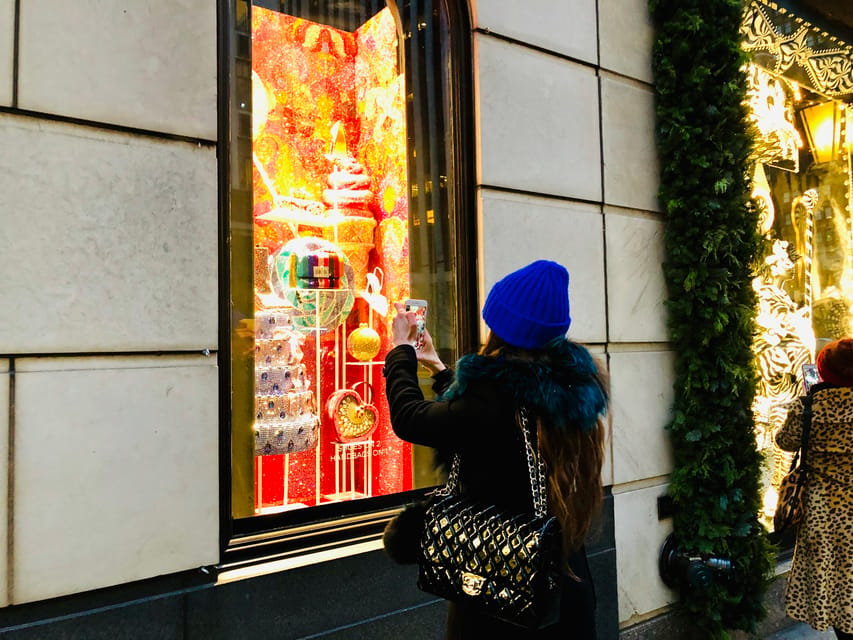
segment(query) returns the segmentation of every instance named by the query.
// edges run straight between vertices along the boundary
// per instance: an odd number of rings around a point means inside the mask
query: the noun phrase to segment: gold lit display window
[[[779,485],[790,465],[792,454],[776,448],[772,437],[786,418],[788,405],[805,392],[816,355],[826,342],[853,334],[853,173],[851,169],[850,100],[853,95],[853,47],[826,29],[813,24],[772,0],[750,0],[746,5],[742,24],[743,46],[753,59],[748,68],[750,115],[758,133],[752,193],[760,208],[760,231],[766,239],[761,272],[753,282],[758,301],[754,352],[760,378],[753,409],[758,447],[765,455],[764,500],[761,518],[765,525],[772,530]]]
[[[753,281],[759,304],[754,349],[760,377],[754,408],[758,446],[767,454],[763,519],[771,529],[779,485],[790,465],[792,454],[776,448],[772,436],[783,424],[789,404],[805,392],[804,372],[824,343],[853,333],[853,239],[850,141],[847,134],[850,111],[843,102],[811,91],[784,77],[774,76],[756,65],[749,70],[752,82],[753,116],[762,134],[753,182],[753,194],[761,208],[761,230],[766,240],[761,274]]]

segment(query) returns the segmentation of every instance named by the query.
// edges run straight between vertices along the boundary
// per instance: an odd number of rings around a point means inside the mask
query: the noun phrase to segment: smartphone
[[[815,364],[811,363],[802,365],[803,379],[803,388],[805,393],[808,394],[812,385],[820,381],[820,377]]]
[[[424,348],[424,339],[423,335],[426,327],[427,301],[418,299],[407,299],[405,302],[405,310],[415,312],[417,320],[417,335],[415,347],[418,351]]]

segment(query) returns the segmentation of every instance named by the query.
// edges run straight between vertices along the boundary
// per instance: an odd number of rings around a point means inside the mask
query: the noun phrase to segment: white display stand
[[[292,510],[304,508],[309,506],[303,503],[287,503],[289,467],[289,455],[285,453],[284,470],[284,495],[285,503],[281,505],[277,505],[264,507],[261,504],[261,498],[263,486],[263,456],[258,457],[256,480],[256,503],[255,512],[259,515],[267,515]]]
[[[334,501],[349,500],[372,496],[372,471],[373,441],[369,439],[364,441],[346,443],[334,442],[335,451],[334,455],[335,469],[335,493],[324,496],[327,500]],[[360,466],[363,491],[356,491],[356,469]]]

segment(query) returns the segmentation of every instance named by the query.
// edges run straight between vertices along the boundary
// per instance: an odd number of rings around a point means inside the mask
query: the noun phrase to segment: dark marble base
[[[416,589],[416,567],[394,565],[382,550],[220,585],[205,582],[198,574],[151,581],[147,583],[0,610],[0,637],[26,640],[259,640],[310,638],[434,640],[443,636],[447,604]],[[608,497],[600,524],[588,542],[590,564],[596,584],[599,640],[615,640],[619,637],[616,580],[616,561],[613,531],[612,498]]]

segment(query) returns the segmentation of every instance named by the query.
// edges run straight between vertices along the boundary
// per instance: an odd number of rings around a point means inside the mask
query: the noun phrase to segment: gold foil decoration
[[[254,248],[254,289],[256,294],[267,294],[271,293],[270,275],[269,268],[269,254],[268,247],[257,245]]]
[[[344,157],[348,155],[347,145],[345,132],[342,123],[336,120],[331,129],[330,155]]]

